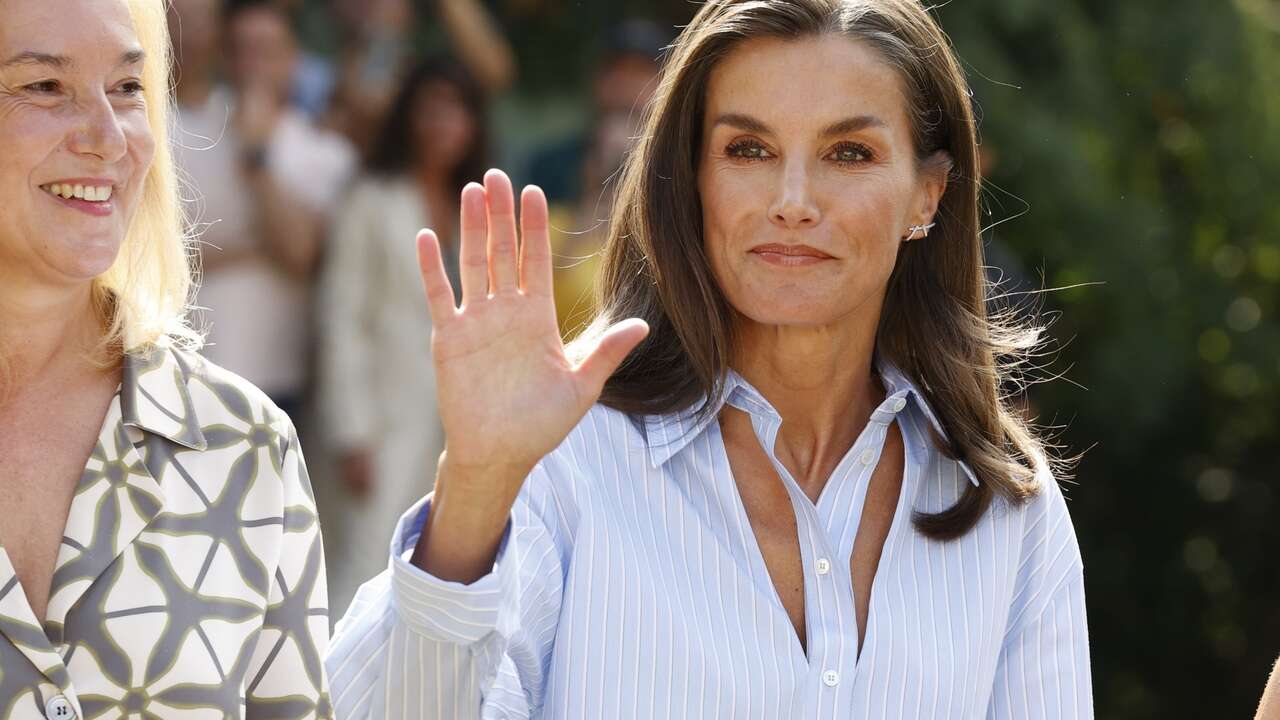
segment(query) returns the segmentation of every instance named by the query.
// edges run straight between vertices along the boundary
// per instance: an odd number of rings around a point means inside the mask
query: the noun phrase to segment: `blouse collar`
[[[780,415],[764,396],[738,373],[730,368],[721,392],[708,412],[699,414],[700,402],[685,409],[666,414],[645,416],[644,420],[650,463],[656,468],[660,467],[695,439],[714,421],[725,404],[753,415],[781,422]],[[885,400],[872,412],[871,421],[888,424],[900,413],[908,409],[923,416],[944,443],[949,438],[938,417],[916,385],[899,369],[877,356],[876,367],[886,391]],[[931,449],[928,443],[913,443],[913,451],[918,462],[925,462]],[[961,470],[975,487],[980,485],[976,475],[966,463],[957,460]]]

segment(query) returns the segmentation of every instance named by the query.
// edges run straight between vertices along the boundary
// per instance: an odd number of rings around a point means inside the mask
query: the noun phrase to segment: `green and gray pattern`
[[[45,623],[37,622],[6,553],[0,547],[0,719],[17,720],[44,718],[47,702],[63,695],[81,718],[210,719],[331,718],[321,660],[328,635],[325,571],[314,499],[294,429],[289,419],[252,385],[193,354],[159,348],[127,358],[120,392],[113,401],[74,497],[59,553]]]

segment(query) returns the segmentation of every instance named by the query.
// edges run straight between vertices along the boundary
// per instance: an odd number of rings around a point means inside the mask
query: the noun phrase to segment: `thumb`
[[[605,383],[626,357],[647,335],[649,331],[648,324],[638,318],[631,318],[617,323],[608,328],[601,336],[596,346],[579,365],[575,372],[580,380],[592,390],[593,397],[598,396]]]

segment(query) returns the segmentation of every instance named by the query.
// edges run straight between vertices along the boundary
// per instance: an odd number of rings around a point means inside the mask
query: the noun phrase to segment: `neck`
[[[414,175],[425,192],[431,195],[438,195],[447,193],[452,194],[453,190],[449,186],[451,181],[450,174],[448,169],[429,164],[419,164],[416,169]]]
[[[741,352],[733,367],[770,402],[783,418],[776,453],[805,489],[819,490],[831,471],[863,431],[875,407],[883,400],[883,389],[872,373],[877,317],[865,321],[821,327],[767,326],[744,321],[739,330]]]
[[[0,381],[0,398],[11,396],[8,390],[41,384],[42,379],[56,377],[73,366],[83,369],[94,368],[94,352],[103,335],[101,324],[92,305],[90,287],[87,283],[79,286],[57,288],[35,287],[18,282],[11,283],[0,281],[0,316],[6,320],[0,328]]]

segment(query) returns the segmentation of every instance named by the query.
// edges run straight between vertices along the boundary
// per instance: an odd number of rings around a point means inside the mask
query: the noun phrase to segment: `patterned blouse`
[[[330,718],[332,714],[321,660],[329,638],[324,564],[314,499],[291,420],[252,385],[193,354],[162,348],[126,357],[122,379],[74,496],[57,559],[46,620],[41,625],[30,608],[7,554],[0,546],[0,718],[7,720],[122,718]]]

